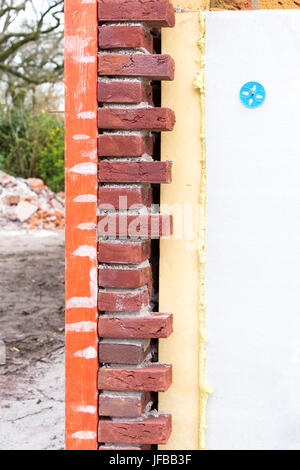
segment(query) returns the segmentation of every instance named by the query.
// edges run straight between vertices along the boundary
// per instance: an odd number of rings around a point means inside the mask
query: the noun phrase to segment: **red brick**
[[[106,444],[105,445],[101,445],[99,446],[99,450],[107,450],[112,451],[121,450],[150,450],[152,446],[148,445],[126,445],[118,444],[114,445]]]
[[[134,242],[117,242],[107,241],[101,240],[98,245],[98,261],[103,263],[130,264],[139,264],[143,262],[149,258],[151,254],[151,246],[150,241]]]
[[[99,342],[99,360],[101,363],[112,364],[125,364],[136,365],[140,364],[144,361],[151,351],[150,344],[144,341],[148,340],[132,340],[131,344],[129,339],[124,340],[116,339],[105,339]]]
[[[136,108],[132,109],[124,108],[98,108],[98,127],[101,129],[124,130],[140,130],[163,131],[172,131],[175,123],[175,114],[171,109],[167,108],[144,107],[142,108]]]
[[[151,299],[152,291],[152,271],[150,265],[144,268],[126,269],[121,269],[117,267],[112,268],[107,266],[100,266],[99,271],[99,285],[102,287],[108,287],[135,288],[147,285],[149,296]]]
[[[98,309],[101,311],[106,311],[110,312],[114,311],[118,312],[129,311],[138,311],[142,309],[142,307],[147,306],[149,302],[149,296],[147,288],[143,286],[143,288],[128,290],[116,291],[118,290],[111,291],[105,290],[107,291],[101,290],[98,294]]]
[[[153,53],[153,38],[149,32],[144,29],[142,25],[104,25],[99,28],[99,45],[100,49],[129,48],[145,48],[148,52]]]
[[[121,186],[111,186],[107,185],[105,186],[99,186],[99,190],[98,195],[99,199],[98,201],[99,209],[104,209],[105,208],[118,210],[121,206],[122,209],[129,209],[140,208],[144,206],[150,207],[152,203],[152,189],[150,185],[130,186],[131,185]]]
[[[102,157],[108,156],[109,157],[139,157],[146,153],[152,157],[153,151],[153,140],[152,136],[142,137],[144,136],[129,134],[113,134],[109,133],[100,135],[98,139],[98,155]]]
[[[151,315],[139,316],[134,316],[130,315],[126,316],[115,316],[101,315],[98,320],[98,332],[100,337],[117,338],[165,338],[169,337],[173,330],[173,315],[171,314],[151,313]]]
[[[137,183],[171,183],[172,163],[171,161],[159,162],[161,161],[141,161],[135,162],[109,161],[103,160],[99,162],[99,180],[102,182],[108,182],[112,183],[116,182]]]
[[[99,0],[98,17],[100,21],[116,21],[120,22],[125,21],[137,21],[146,22],[152,26],[159,27],[164,26],[173,27],[175,23],[174,9],[172,3],[168,0],[155,0],[157,1],[149,0],[126,0],[126,3],[118,0]]]
[[[100,76],[116,76],[139,77],[144,77],[150,80],[173,80],[174,78],[175,67],[174,60],[169,55],[163,54],[144,54],[140,53],[128,54],[106,53],[100,53],[98,56],[98,71]]]
[[[144,411],[146,407],[150,400],[150,392],[120,392],[113,394],[109,392],[102,392],[99,396],[99,416],[105,416],[125,418],[135,418],[140,416]]]
[[[169,364],[152,363],[148,366],[136,368],[100,367],[98,375],[98,388],[104,390],[127,391],[147,391],[162,392],[167,390],[170,386],[172,382],[172,366]]]
[[[105,103],[136,103],[145,102],[152,106],[152,86],[148,84],[144,84],[141,80],[130,81],[124,80],[99,80],[98,83],[98,101]]]
[[[118,237],[120,236],[125,237],[145,237],[154,238],[171,236],[173,232],[173,219],[171,215],[165,214],[135,214],[137,215],[123,214],[108,213],[102,214],[98,217],[98,234],[103,236]]]
[[[158,417],[150,416],[141,420],[133,421],[120,420],[116,421],[104,419],[99,421],[98,428],[98,436],[99,442],[122,443],[156,444],[166,444],[170,436],[172,428],[171,414],[160,414]]]
[[[152,274],[150,265],[143,267],[137,267],[133,269],[121,269],[117,267],[101,266],[100,264],[99,271],[99,286],[104,287],[111,287],[115,288],[120,287],[125,288],[134,288],[141,287],[149,283],[152,277]]]

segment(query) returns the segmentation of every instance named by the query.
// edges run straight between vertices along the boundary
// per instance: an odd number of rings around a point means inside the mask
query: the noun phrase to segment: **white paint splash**
[[[97,410],[95,406],[92,406],[88,405],[86,406],[77,406],[76,409],[79,413],[80,412],[91,414],[95,414]]]
[[[81,357],[87,359],[93,359],[97,357],[97,352],[95,348],[91,346],[90,346],[86,348],[78,351],[73,354],[76,357]]]
[[[88,257],[91,259],[96,259],[96,255],[97,251],[95,247],[88,245],[80,245],[73,253],[73,255],[83,257]]]
[[[66,306],[67,309],[74,308],[87,308],[85,309],[91,308],[95,308],[97,305],[97,301],[93,300],[95,299],[91,297],[73,297],[67,301]]]
[[[89,158],[91,160],[96,160],[96,162],[98,157],[97,153],[97,149],[95,149],[90,151],[82,150],[80,153],[80,155],[84,158]]]
[[[74,198],[73,201],[75,202],[82,203],[93,202],[97,202],[97,197],[95,195],[89,194],[83,194],[85,195],[80,195]]]
[[[84,49],[88,46],[91,41],[94,41],[94,37],[90,36],[91,37],[82,37],[78,35],[74,35],[72,36],[65,36],[64,42],[65,46],[65,49],[67,53],[72,54],[73,59],[75,55],[77,57],[84,54]]]
[[[94,223],[82,223],[77,226],[80,230],[92,230],[96,229],[96,224]]]
[[[74,433],[71,436],[74,438],[86,440],[95,439],[96,437],[96,433],[93,431],[78,431]]]
[[[66,331],[69,332],[95,332],[97,329],[97,322],[89,321],[83,321],[74,323],[68,324],[66,324]]]
[[[76,173],[86,175],[93,175],[97,174],[97,165],[94,163],[87,162],[85,163],[81,163],[74,166],[70,169],[70,171]]]
[[[77,62],[82,63],[94,63],[96,61],[96,57],[95,56],[85,55],[87,56],[83,56],[77,57]]]
[[[72,136],[73,140],[77,141],[82,140],[89,140],[90,138],[91,137],[85,134],[76,134]]]
[[[77,118],[82,119],[92,119],[96,118],[96,113],[92,111],[87,111],[85,112],[81,112],[77,114]]]
[[[97,268],[92,268],[90,271],[90,297],[73,297],[69,299],[66,303],[66,307],[67,309],[74,308],[95,308],[97,305]]]

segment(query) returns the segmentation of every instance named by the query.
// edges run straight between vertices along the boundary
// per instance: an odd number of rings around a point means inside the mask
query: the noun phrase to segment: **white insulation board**
[[[206,35],[206,91],[207,185],[207,324],[208,343],[207,374],[214,393],[209,398],[207,414],[207,449],[300,449],[300,10],[272,11],[230,12],[207,12]],[[247,81],[259,81],[266,89],[266,100],[260,108],[247,109],[239,100],[239,89]]]

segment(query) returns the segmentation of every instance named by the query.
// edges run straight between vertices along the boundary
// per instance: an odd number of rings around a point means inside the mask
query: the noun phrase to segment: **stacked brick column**
[[[172,131],[175,121],[173,110],[152,106],[152,80],[172,80],[174,76],[174,63],[171,57],[154,53],[152,28],[172,27],[175,21],[172,4],[167,0],[127,0],[123,2],[116,0],[99,0],[98,5],[99,34],[98,79],[98,126],[99,130],[98,153],[99,157],[98,232],[99,291],[98,296],[99,320],[98,324],[100,365],[98,378],[99,396],[99,416],[98,441],[101,449],[146,449],[153,445],[166,443],[171,433],[171,415],[159,414],[153,408],[153,393],[167,390],[172,380],[172,365],[153,362],[151,339],[156,338],[167,338],[172,332],[172,314],[153,312],[151,306],[152,282],[152,270],[149,261],[151,250],[151,238],[170,235],[172,231],[172,216],[152,212],[152,183],[171,183],[172,162],[159,162],[154,152],[152,132]]]

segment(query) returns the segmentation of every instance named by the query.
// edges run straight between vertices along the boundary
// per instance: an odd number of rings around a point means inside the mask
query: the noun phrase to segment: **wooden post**
[[[97,339],[97,246],[96,224],[97,202],[97,0],[65,0],[65,75],[66,103],[65,107],[66,129],[65,139],[66,143],[66,448],[70,450],[97,450],[97,380],[98,362]]]

